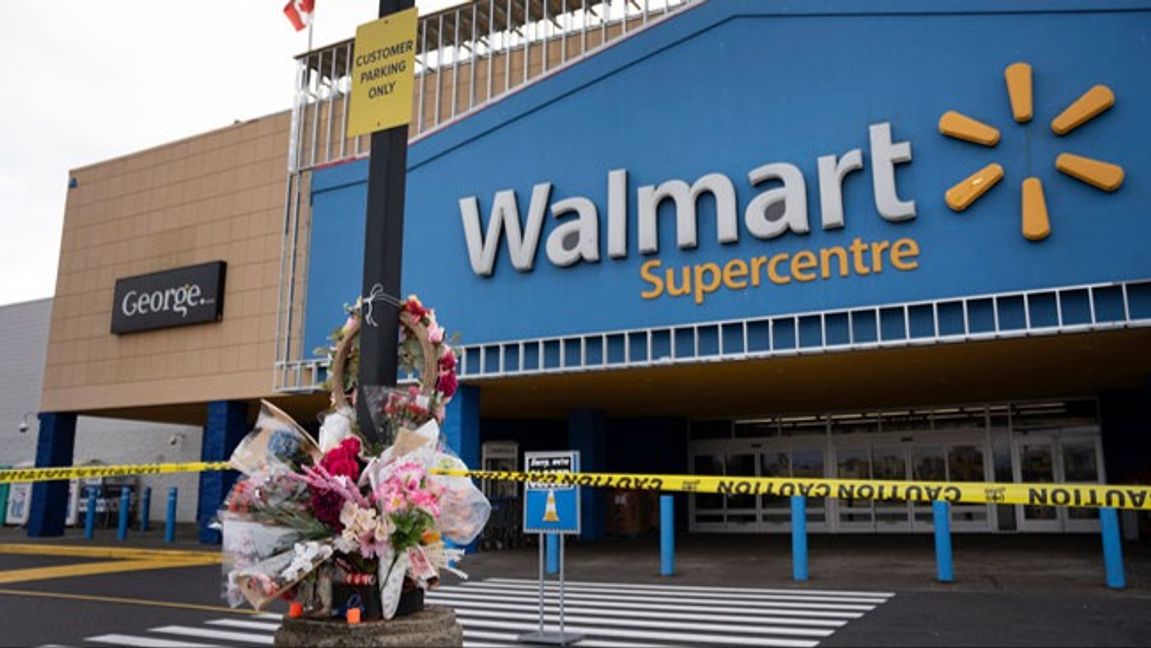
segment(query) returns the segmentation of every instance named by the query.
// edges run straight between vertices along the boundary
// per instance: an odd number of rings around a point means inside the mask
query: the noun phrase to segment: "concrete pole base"
[[[463,646],[462,630],[452,609],[440,606],[428,606],[419,612],[390,620],[370,621],[352,625],[343,621],[285,617],[281,626],[275,633],[273,646],[288,648],[302,647],[329,648],[351,647],[358,648],[385,648],[407,646],[419,647],[428,646]]]

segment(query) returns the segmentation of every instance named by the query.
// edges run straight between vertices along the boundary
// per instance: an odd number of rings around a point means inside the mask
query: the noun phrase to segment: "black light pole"
[[[365,301],[382,293],[383,299],[374,299],[364,307],[365,315],[371,311],[371,321],[364,317],[360,334],[360,354],[358,380],[361,389],[357,402],[357,418],[362,433],[371,441],[382,442],[372,421],[362,387],[369,386],[395,386],[397,378],[397,345],[399,332],[398,303],[400,299],[408,126],[402,125],[373,133],[371,137],[366,220],[364,243],[363,291]],[[414,6],[414,0],[379,0],[379,14],[381,18]]]

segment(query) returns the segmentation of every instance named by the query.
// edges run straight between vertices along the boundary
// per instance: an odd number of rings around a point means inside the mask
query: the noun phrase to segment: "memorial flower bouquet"
[[[463,554],[446,542],[464,545],[477,538],[491,512],[488,502],[469,478],[438,475],[433,469],[467,469],[463,462],[444,446],[438,430],[456,386],[455,357],[431,311],[413,296],[401,304],[400,365],[419,376],[419,385],[397,389],[355,386],[354,374],[357,332],[363,321],[357,308],[335,337],[331,353],[332,409],[322,421],[318,443],[286,414],[265,401],[254,430],[238,446],[230,461],[243,475],[232,489],[219,516],[224,540],[225,596],[234,607],[246,601],[259,610],[280,597],[298,602],[303,613],[312,617],[337,617],[358,606],[365,619],[388,618],[405,611],[403,597],[436,585],[443,570],[467,577],[453,566]],[[362,393],[374,417],[373,424],[383,442],[374,453],[357,428],[352,402]]]

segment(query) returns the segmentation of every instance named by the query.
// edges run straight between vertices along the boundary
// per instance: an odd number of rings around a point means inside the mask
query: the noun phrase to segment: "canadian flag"
[[[314,8],[314,0],[289,0],[283,10],[286,16],[292,24],[296,31],[300,31],[310,24]]]

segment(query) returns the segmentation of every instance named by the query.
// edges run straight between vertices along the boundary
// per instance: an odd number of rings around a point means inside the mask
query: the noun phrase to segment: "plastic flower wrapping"
[[[323,418],[318,443],[286,414],[264,401],[255,427],[236,449],[230,463],[243,474],[230,492],[219,515],[223,537],[225,597],[233,607],[246,602],[260,610],[276,599],[300,601],[307,617],[339,617],[350,607],[362,607],[366,618],[393,618],[405,590],[435,587],[443,570],[467,577],[454,566],[464,552],[450,545],[466,546],[480,534],[490,514],[489,502],[469,478],[432,474],[434,468],[466,469],[466,465],[444,444],[439,427],[456,386],[455,358],[432,312],[412,296],[401,305],[400,367],[420,375],[420,384],[409,388],[353,387],[345,375],[333,383],[333,409]],[[389,445],[372,454],[358,431],[353,407],[346,397],[348,392],[363,394],[378,433]],[[333,371],[343,372],[356,352],[354,343],[360,321],[357,313],[345,325],[333,351]]]

